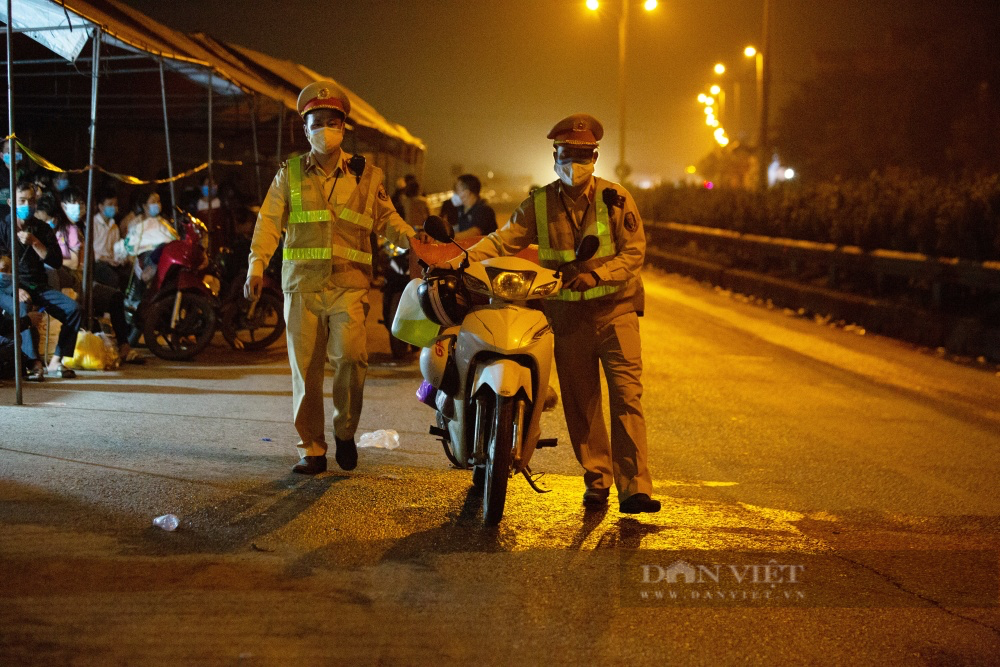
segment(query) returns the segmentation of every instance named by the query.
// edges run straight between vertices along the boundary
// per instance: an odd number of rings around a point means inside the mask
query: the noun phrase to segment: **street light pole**
[[[629,13],[628,8],[629,0],[622,0],[621,12],[619,22],[619,61],[618,84],[619,118],[620,123],[619,136],[619,160],[615,170],[620,182],[624,183],[630,174],[631,170],[625,159],[626,131],[626,49],[628,29],[628,19]]]
[[[764,191],[768,186],[767,178],[770,159],[768,133],[768,121],[770,82],[769,16],[769,10],[770,0],[763,0],[762,40],[761,47],[756,54],[756,64],[759,125],[757,141],[758,155],[758,187]]]

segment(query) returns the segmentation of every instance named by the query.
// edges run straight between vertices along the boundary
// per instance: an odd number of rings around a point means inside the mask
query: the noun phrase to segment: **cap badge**
[[[317,96],[322,99],[326,99],[330,97],[330,92],[328,88],[321,88],[318,92]]]
[[[586,123],[582,120],[577,120],[574,125],[574,130],[577,131],[582,131],[586,129]]]

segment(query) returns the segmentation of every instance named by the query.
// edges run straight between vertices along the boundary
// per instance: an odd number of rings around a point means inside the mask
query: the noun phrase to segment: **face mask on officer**
[[[563,164],[556,162],[554,166],[554,170],[564,184],[570,187],[577,187],[586,184],[593,175],[595,167],[593,162],[582,164],[574,162],[567,164]]]
[[[333,153],[340,148],[344,137],[344,131],[343,127],[338,128],[326,127],[319,127],[309,131],[309,141],[311,146],[316,153],[327,155]]]
[[[63,210],[67,217],[71,222],[76,223],[81,219],[81,203],[63,203],[62,206]]]

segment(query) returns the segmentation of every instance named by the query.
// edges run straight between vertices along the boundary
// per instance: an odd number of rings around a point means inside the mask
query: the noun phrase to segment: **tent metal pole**
[[[102,40],[102,32],[99,26],[94,28],[93,41],[90,134],[89,160],[87,200],[83,276],[83,298],[85,310],[84,326],[88,329],[91,325],[93,314],[93,240],[94,171],[93,166],[96,162],[96,129],[99,67],[100,63],[100,47]]]
[[[17,230],[16,205],[16,164],[13,156],[16,156],[17,148],[13,138],[9,142],[8,150],[12,157],[9,172],[10,202],[10,219],[12,300],[16,314],[13,318],[15,386],[15,405],[23,405],[22,390],[22,366],[20,332],[21,325],[18,296],[19,286],[19,261],[17,243],[15,242]],[[7,46],[8,110],[8,135],[14,136],[14,120],[12,62],[12,0],[7,0],[7,23],[6,28]]]
[[[213,77],[214,71],[209,68],[208,77],[208,142],[207,173],[210,186],[215,183],[213,172],[213,91],[214,86]],[[210,237],[215,233],[213,215],[211,190],[209,190],[207,216],[207,226],[209,231]]]
[[[254,155],[254,161],[256,176],[256,180],[257,202],[263,202],[261,176],[260,155],[258,145],[256,116],[257,118],[257,97],[256,92],[252,93],[251,117],[252,143]]]
[[[167,162],[170,192],[171,196],[172,214],[171,219],[174,221],[175,229],[177,224],[176,207],[175,184],[173,178],[174,174],[171,149],[165,82],[164,68],[162,58],[159,61],[159,69],[161,85],[161,95],[162,101]]]
[[[286,111],[283,103],[279,101],[279,108],[277,130],[276,163],[280,166],[282,159],[282,142],[283,122]]]

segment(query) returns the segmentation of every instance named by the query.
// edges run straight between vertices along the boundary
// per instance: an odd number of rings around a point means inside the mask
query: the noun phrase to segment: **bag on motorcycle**
[[[395,317],[392,323],[391,333],[398,339],[419,347],[427,347],[431,345],[440,332],[440,326],[427,318],[421,307],[418,291],[422,281],[421,279],[413,279],[408,283],[401,296]]]

